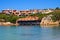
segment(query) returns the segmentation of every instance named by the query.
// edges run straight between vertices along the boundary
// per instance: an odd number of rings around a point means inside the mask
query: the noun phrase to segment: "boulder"
[[[59,21],[53,22],[53,21],[51,17],[52,16],[47,16],[43,18],[42,19],[42,20],[40,24],[43,25],[58,25],[59,23]]]

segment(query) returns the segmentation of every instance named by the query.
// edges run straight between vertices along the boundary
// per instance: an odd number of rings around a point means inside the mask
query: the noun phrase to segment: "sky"
[[[14,9],[19,10],[32,9],[40,9],[53,8],[60,7],[60,0],[0,0],[0,10],[5,9]]]

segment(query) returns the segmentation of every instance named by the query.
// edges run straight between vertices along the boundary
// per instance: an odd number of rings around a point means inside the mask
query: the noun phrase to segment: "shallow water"
[[[0,40],[60,40],[60,26],[48,27],[36,26],[0,26]]]

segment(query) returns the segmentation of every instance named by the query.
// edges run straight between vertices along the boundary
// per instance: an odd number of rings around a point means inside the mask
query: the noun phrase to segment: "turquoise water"
[[[48,27],[36,26],[0,26],[0,40],[60,40],[60,27],[59,26],[55,27],[57,26],[53,27]]]

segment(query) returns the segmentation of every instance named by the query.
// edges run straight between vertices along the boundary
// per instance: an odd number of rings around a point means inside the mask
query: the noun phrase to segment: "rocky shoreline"
[[[60,22],[59,21],[55,21],[55,23],[51,18],[52,15],[48,15],[50,16],[43,17],[40,23],[40,25],[45,25],[43,26],[52,25],[59,25]],[[0,25],[3,26],[14,26],[12,25],[18,26],[19,25],[18,21],[22,20],[25,20],[25,18],[21,19],[19,20],[19,18],[17,22],[16,20],[16,23],[6,22],[0,22]],[[31,20],[33,19],[29,19],[29,16],[28,18],[27,16],[26,21],[27,21],[27,17],[28,19]],[[35,16],[34,19],[33,20],[34,20],[35,19],[36,21],[36,17]],[[32,18],[34,17],[30,17],[31,18]],[[37,19],[38,21],[38,18]]]
[[[16,24],[9,22],[0,22],[0,26],[11,26],[16,25]]]
[[[20,25],[16,24],[8,22],[0,22],[0,26],[18,26]],[[45,22],[47,23],[40,23],[41,26],[48,26],[55,25],[59,25],[59,22],[47,22],[49,23]]]
[[[59,21],[56,21],[54,22],[51,17],[53,15],[49,15],[47,16],[42,18],[41,23],[39,24],[44,25],[59,25]]]

